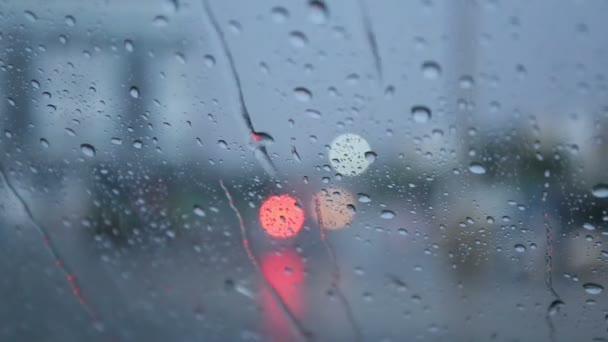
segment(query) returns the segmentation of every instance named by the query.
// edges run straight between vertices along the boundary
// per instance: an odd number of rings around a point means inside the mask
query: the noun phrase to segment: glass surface
[[[607,337],[608,187],[608,2],[596,0],[359,1],[119,0],[0,0],[0,307],[0,341],[490,341],[604,341]]]

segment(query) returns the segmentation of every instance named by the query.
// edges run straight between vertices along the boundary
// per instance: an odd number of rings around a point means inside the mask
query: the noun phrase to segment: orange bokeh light
[[[354,196],[344,188],[333,188],[324,189],[315,194],[311,202],[312,216],[319,224],[322,229],[331,230],[338,230],[352,223],[354,214],[353,210],[349,210],[348,206],[354,206],[355,202]]]
[[[277,238],[289,238],[297,235],[303,225],[305,217],[304,211],[297,203],[296,199],[288,195],[273,195],[266,199],[263,203],[259,211],[259,217],[262,227],[270,236]]]

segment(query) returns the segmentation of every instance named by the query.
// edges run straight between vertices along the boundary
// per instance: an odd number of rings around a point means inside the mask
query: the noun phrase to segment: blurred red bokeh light
[[[298,205],[296,199],[288,195],[273,195],[266,199],[261,206],[259,213],[259,219],[264,230],[273,237],[278,238],[289,238],[298,234],[302,227],[304,222],[305,216],[304,210]]]

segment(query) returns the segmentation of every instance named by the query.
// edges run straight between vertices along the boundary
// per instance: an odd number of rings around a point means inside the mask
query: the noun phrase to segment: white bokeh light
[[[366,157],[366,153],[371,152],[371,148],[368,142],[362,137],[356,134],[351,133],[348,133],[337,136],[330,144],[331,149],[329,153],[329,159],[332,166],[337,172],[347,176],[354,176],[363,173],[367,168],[371,162]]]

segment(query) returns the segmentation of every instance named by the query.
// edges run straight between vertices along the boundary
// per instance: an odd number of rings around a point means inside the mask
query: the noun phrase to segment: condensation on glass
[[[607,3],[599,1],[359,1],[115,0],[74,1],[0,0],[0,297],[0,341],[338,341],[605,340],[607,335],[608,189],[608,44]]]

